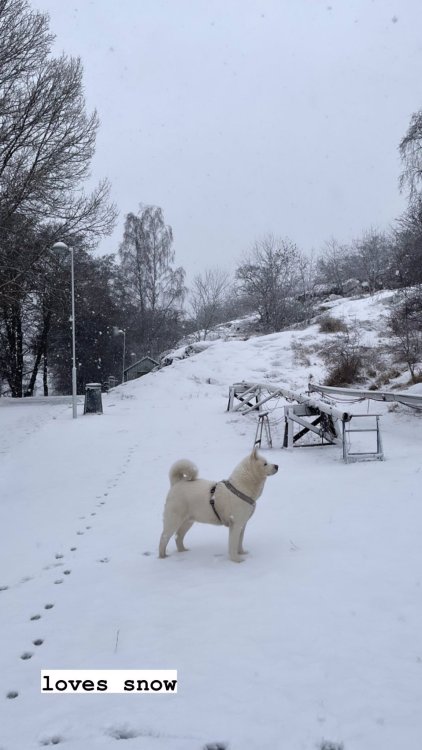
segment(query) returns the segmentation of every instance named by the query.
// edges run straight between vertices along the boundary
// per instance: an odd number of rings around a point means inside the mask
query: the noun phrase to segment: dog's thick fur
[[[178,552],[186,551],[184,544],[184,537],[194,522],[221,525],[210,503],[211,489],[216,485],[215,496],[215,507],[223,524],[229,527],[229,556],[233,562],[243,562],[242,556],[247,553],[243,548],[243,538],[246,524],[254,511],[255,507],[236,495],[221,482],[215,482],[198,478],[198,470],[191,461],[182,459],[172,466],[169,473],[171,486],[165,504],[162,533],[159,545],[159,558],[165,558],[168,541],[175,533]],[[234,469],[228,481],[239,491],[256,501],[262,493],[266,479],[278,471],[278,465],[269,463],[254,450]]]

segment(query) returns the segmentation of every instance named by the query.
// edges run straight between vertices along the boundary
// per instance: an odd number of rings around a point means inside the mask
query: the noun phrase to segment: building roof
[[[155,360],[151,357],[148,355],[146,355],[136,362],[133,363],[127,367],[126,367],[124,371],[125,373],[131,370],[136,368],[142,363],[146,361],[152,362],[153,366],[158,366],[159,362]]]

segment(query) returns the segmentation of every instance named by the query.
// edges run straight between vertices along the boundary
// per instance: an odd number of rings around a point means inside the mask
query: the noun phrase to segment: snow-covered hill
[[[256,315],[214,327],[205,341],[196,341],[192,338],[166,354],[165,363],[177,361],[210,349],[208,356],[214,361],[216,347],[224,343],[224,370],[227,375],[231,372],[233,380],[258,380],[263,378],[280,382],[294,389],[305,390],[309,379],[320,383],[326,375],[326,366],[321,355],[325,343],[333,340],[333,333],[320,333],[320,321],[329,316],[343,322],[352,333],[356,332],[360,347],[372,350],[379,361],[379,375],[391,371],[390,387],[407,383],[410,377],[403,364],[401,373],[396,364],[392,369],[386,346],[388,338],[386,320],[390,312],[394,291],[387,290],[371,295],[328,299],[320,305],[311,325],[300,324],[278,333],[267,335],[256,335],[257,323]],[[372,384],[369,377],[365,386]],[[374,383],[377,375],[372,375]],[[372,371],[375,364],[372,360]]]
[[[225,412],[230,383],[241,380],[273,381],[304,391],[311,373],[316,382],[325,374],[316,347],[327,337],[315,326],[244,340],[215,340],[203,351],[104,395],[104,415],[72,418],[69,404],[1,404],[0,481],[0,750],[32,750],[55,744],[71,750],[112,749],[123,739],[135,750],[200,750],[217,742],[231,750],[314,750],[325,746],[347,750],[389,750],[418,746],[422,732],[420,690],[422,671],[421,510],[422,420],[417,414],[380,405],[386,462],[343,464],[338,447],[282,450],[277,425],[282,424],[281,402],[271,414],[277,444],[268,454],[281,467],[278,475],[269,479],[246,533],[247,559],[240,566],[228,561],[226,529],[195,525],[186,539],[191,551],[177,554],[173,542],[169,559],[158,560],[157,549],[170,464],[180,457],[192,458],[205,478],[226,479],[234,465],[251,450],[257,417]],[[40,695],[40,669],[178,669],[178,695],[122,694]],[[382,331],[387,292],[362,300],[337,300],[332,315],[361,321],[369,343]],[[304,346],[310,363],[300,364],[294,341]]]

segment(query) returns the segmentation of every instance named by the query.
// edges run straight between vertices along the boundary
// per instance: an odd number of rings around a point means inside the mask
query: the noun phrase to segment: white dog
[[[169,474],[171,486],[165,504],[162,533],[159,545],[159,558],[166,558],[166,548],[171,537],[176,533],[176,544],[179,552],[186,551],[184,544],[184,536],[195,522],[229,526],[229,556],[233,562],[243,562],[242,556],[247,553],[243,548],[243,538],[246,524],[254,512],[256,500],[261,496],[267,476],[276,474],[279,466],[267,462],[263,457],[259,456],[256,448],[234,470],[228,480],[216,482],[197,478],[198,470],[190,460],[180,460],[171,467]]]

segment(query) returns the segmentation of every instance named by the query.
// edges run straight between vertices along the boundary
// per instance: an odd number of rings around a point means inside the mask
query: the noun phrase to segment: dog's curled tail
[[[176,462],[171,468],[169,474],[170,482],[171,486],[181,481],[191,481],[197,478],[198,470],[196,466],[190,461],[186,459],[183,459]]]

